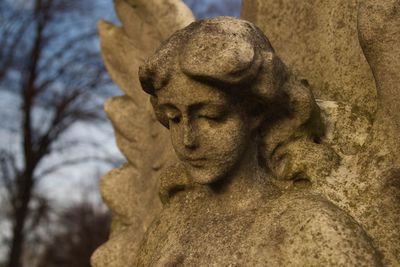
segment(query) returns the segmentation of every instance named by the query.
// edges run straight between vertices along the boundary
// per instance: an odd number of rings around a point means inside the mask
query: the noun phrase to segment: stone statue
[[[277,56],[265,36],[250,23],[227,17],[195,22],[171,36],[139,71],[142,88],[152,96],[152,102],[159,121],[169,129],[173,146],[180,163],[161,177],[163,199],[166,204],[160,215],[150,227],[138,252],[134,266],[232,266],[327,266],[337,264],[348,266],[381,266],[380,256],[368,234],[347,214],[320,195],[312,194],[305,188],[297,189],[296,181],[307,187],[309,177],[300,169],[290,171],[296,188],[283,192],[274,185],[271,170],[279,177],[287,175],[289,146],[292,141],[297,146],[301,144],[311,151],[323,131],[318,108],[309,89],[292,75]]]
[[[113,225],[110,240],[97,251],[92,259],[93,266],[394,266],[400,263],[400,213],[399,162],[395,152],[400,145],[395,133],[400,123],[381,105],[386,103],[394,109],[393,101],[400,98],[400,93],[395,90],[399,74],[389,71],[400,64],[399,55],[386,63],[385,56],[376,60],[399,36],[387,32],[400,32],[400,17],[396,12],[397,1],[381,4],[362,0],[359,5],[340,1],[323,5],[284,0],[285,9],[273,1],[244,1],[243,16],[258,23],[283,53],[278,56],[261,30],[249,22],[227,17],[222,17],[195,22],[171,35],[153,55],[155,48],[172,33],[194,20],[190,12],[179,0],[116,0],[115,4],[123,29],[104,23],[100,25],[103,55],[110,74],[127,95],[107,101],[106,109],[116,131],[117,143],[128,160],[126,165],[112,172],[102,179],[102,195],[113,213]],[[324,11],[330,8],[337,9],[340,14],[352,14],[350,20],[335,24],[317,23],[309,29],[303,17],[317,13],[312,19],[333,22],[338,17]],[[339,32],[345,41],[323,43],[330,40],[330,34]],[[380,28],[371,28],[368,17],[383,24]],[[378,106],[375,102],[374,80],[380,90]],[[134,43],[134,37],[143,32],[146,41]],[[331,59],[344,61],[338,69]],[[139,91],[140,86],[151,98],[150,103],[144,100],[149,97]],[[362,50],[354,38],[358,33]],[[316,37],[307,47],[302,43]],[[278,22],[275,28],[264,26]],[[278,17],[285,10],[287,17]],[[392,97],[387,97],[387,91],[392,92]],[[151,57],[144,62],[144,55]]]

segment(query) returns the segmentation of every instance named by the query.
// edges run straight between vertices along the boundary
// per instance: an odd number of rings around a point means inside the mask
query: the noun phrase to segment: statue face
[[[191,80],[183,75],[173,78],[167,86],[157,92],[159,108],[165,114],[169,121],[169,128],[173,146],[178,157],[182,163],[189,176],[194,182],[202,184],[209,184],[227,176],[241,162],[250,141],[250,134],[249,119],[246,112],[236,104],[228,94],[211,86]]]

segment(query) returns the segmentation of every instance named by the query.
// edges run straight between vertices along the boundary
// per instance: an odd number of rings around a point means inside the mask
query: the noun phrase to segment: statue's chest
[[[251,210],[235,211],[220,206],[206,205],[203,203],[192,203],[188,205],[177,203],[165,209],[160,216],[158,220],[153,223],[139,252],[138,257],[140,264],[156,266],[175,266],[179,265],[192,266],[201,266],[203,262],[208,266],[230,266],[241,265],[240,263],[245,262],[248,255],[249,241],[256,215],[256,210]]]

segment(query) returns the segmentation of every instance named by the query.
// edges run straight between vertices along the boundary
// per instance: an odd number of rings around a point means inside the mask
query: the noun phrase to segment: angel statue
[[[287,18],[276,18],[283,8],[270,0],[263,4],[247,1],[243,3],[243,17],[250,17],[261,25],[276,25],[283,33],[269,32],[278,46],[292,45],[290,39],[319,36],[323,40],[306,47],[299,41],[296,54],[287,50],[279,56],[263,32],[272,31],[245,20],[229,17],[219,17],[196,21],[181,1],[149,1],[117,0],[114,5],[124,26],[120,28],[106,23],[100,24],[103,54],[108,71],[127,95],[108,100],[106,109],[116,131],[117,143],[128,160],[127,164],[111,172],[102,179],[101,188],[103,197],[113,213],[113,225],[109,241],[96,251],[92,258],[93,267],[108,266],[397,266],[400,262],[400,240],[398,230],[400,215],[400,164],[396,152],[400,141],[395,133],[400,127],[397,114],[392,115],[385,105],[395,109],[394,101],[400,99],[398,89],[399,75],[391,69],[400,65],[399,53],[389,64],[386,49],[393,48],[393,39],[400,40],[400,1],[381,4],[365,0],[348,7],[341,2],[326,6],[298,3],[288,9]],[[333,26],[325,26],[286,28],[294,21],[301,23],[305,15],[295,16],[300,6],[303,12],[322,11],[314,20],[327,20],[326,8],[337,8],[344,14],[351,13],[356,20]],[[336,33],[345,28],[351,42],[326,45],[330,32]],[[332,79],[341,73],[342,68],[354,78]],[[144,42],[134,41],[139,30],[144,32]],[[358,34],[357,45],[353,45],[352,28]],[[333,63],[331,58],[344,61],[340,69]],[[355,56],[352,62],[342,60],[348,55]],[[381,22],[381,27],[373,27],[370,21]],[[268,10],[262,18],[256,15],[264,9]],[[281,4],[290,6],[290,0],[284,0]],[[335,68],[340,73],[326,74]],[[320,68],[319,75],[311,71]],[[141,88],[146,94],[134,90]]]

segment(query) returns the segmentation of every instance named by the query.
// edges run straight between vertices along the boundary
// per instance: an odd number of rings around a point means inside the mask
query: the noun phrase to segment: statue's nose
[[[192,124],[187,120],[183,123],[184,130],[183,128],[183,143],[185,147],[186,148],[190,149],[194,149],[198,147],[196,132]]]

